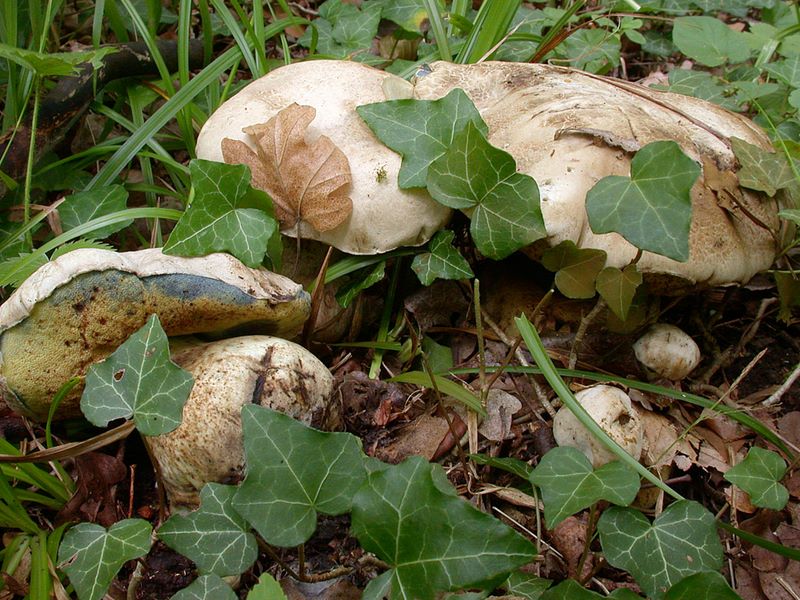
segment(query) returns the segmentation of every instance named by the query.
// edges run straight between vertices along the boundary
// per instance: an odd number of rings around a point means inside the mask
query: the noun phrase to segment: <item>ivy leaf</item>
[[[743,187],[764,192],[773,197],[777,190],[790,186],[794,181],[794,175],[790,166],[784,155],[776,152],[769,152],[757,146],[735,137],[731,141],[733,151],[742,168],[737,173],[740,183]]]
[[[581,451],[570,447],[556,447],[547,452],[538,465],[529,476],[529,480],[541,490],[544,503],[544,512],[547,525],[550,530],[566,518],[602,500],[625,506],[629,505],[635,498],[640,486],[639,476],[623,463],[616,461],[608,463],[594,470],[590,461]]]
[[[381,13],[380,6],[363,3],[360,9],[354,5],[337,0],[328,0],[319,6],[319,17],[314,22],[318,35],[316,53],[344,57],[357,51],[371,46],[373,39],[377,34]],[[299,39],[298,43],[310,49],[313,38],[310,26]]]
[[[118,212],[127,208],[128,191],[122,186],[117,184],[75,193],[67,196],[58,207],[58,212],[63,230],[67,231],[90,221],[95,218]],[[134,221],[131,219],[94,230],[90,236],[95,239],[103,239],[129,226]]]
[[[518,596],[527,600],[538,600],[541,596],[551,585],[552,581],[526,573],[515,571],[509,577],[503,586],[510,596]]]
[[[539,203],[539,190],[534,178],[516,172],[516,163],[511,155],[491,145],[480,130],[472,122],[468,122],[463,130],[454,136],[451,145],[444,154],[431,163],[427,176],[427,188],[432,197],[445,206],[460,209],[471,209],[471,234],[478,250],[487,257],[499,260],[547,235]]]
[[[709,67],[719,66],[726,63],[739,63],[748,59],[750,55],[750,49],[745,35],[730,28],[722,21],[714,17],[702,16],[676,17],[673,28],[673,41],[680,51],[687,56]]]
[[[615,315],[622,321],[626,320],[637,290],[642,281],[642,275],[637,269],[635,264],[630,264],[621,270],[615,267],[606,267],[598,274],[595,285],[598,292]]]
[[[407,31],[420,33],[428,22],[429,18],[425,5],[425,0],[377,0],[377,3],[382,6],[382,10],[381,17],[397,24]],[[436,2],[441,9],[444,9],[444,4],[440,0]]]
[[[663,600],[742,600],[740,596],[732,590],[723,576],[716,572],[703,572],[686,577],[671,587],[665,596]]]
[[[101,67],[103,58],[107,55],[118,51],[114,48],[108,47],[92,51],[59,53],[41,53],[0,43],[0,59],[5,59],[30,71],[41,77],[58,76],[69,76],[77,74],[82,63],[90,63],[95,70]]]
[[[247,127],[244,131],[251,136],[257,148],[255,152],[242,141],[224,138],[221,145],[225,162],[249,165],[252,173],[254,187],[266,191],[272,199],[282,229],[294,228],[302,221],[321,233],[335,228],[347,219],[352,212],[352,202],[348,195],[352,177],[347,157],[327,136],[319,136],[312,144],[306,141],[307,129],[316,116],[316,108],[293,103],[264,123]]]
[[[170,547],[195,562],[201,573],[213,573],[221,576],[236,575],[244,572],[256,560],[258,552],[256,541],[243,518],[233,509],[231,501],[237,488],[216,483],[208,483],[201,489],[199,509],[185,516],[175,515],[168,519],[158,530],[158,537]]]
[[[98,600],[104,596],[114,577],[125,562],[142,556],[149,551],[150,546],[151,524],[141,519],[126,519],[116,523],[107,530],[99,525],[91,523],[80,523],[67,531],[59,547],[58,554],[59,566],[68,576],[80,600]]]
[[[606,598],[610,598],[618,600],[642,600],[641,597],[630,590],[623,588],[618,588],[608,596],[604,596],[600,594],[585,588],[575,581],[571,579],[567,579],[542,594],[539,598],[541,600],[598,600]]]
[[[96,426],[103,427],[115,419],[132,417],[139,432],[145,435],[158,435],[172,431],[180,424],[184,405],[193,386],[193,379],[191,375],[170,361],[168,340],[161,326],[158,316],[154,314],[112,354],[103,361],[90,367],[86,377],[86,384],[80,403],[81,409],[88,420]]]
[[[364,597],[377,597],[380,591],[391,588],[391,599],[406,598],[432,600],[437,591],[451,591],[467,587],[490,589],[501,582],[508,572],[530,561],[536,551],[530,542],[496,519],[478,510],[456,495],[439,466],[429,463],[420,457],[411,457],[402,463],[372,474],[353,500],[352,529],[364,549],[375,554],[393,567],[369,585]]]
[[[758,507],[780,510],[784,508],[789,498],[789,492],[780,482],[787,470],[786,462],[776,453],[759,447],[751,447],[746,458],[724,474],[724,478],[747,492],[752,503]]]
[[[173,595],[169,600],[238,600],[238,596],[234,592],[229,585],[224,582],[222,578],[214,574],[207,574],[199,577],[193,581],[190,585]]]
[[[382,143],[403,156],[401,167],[397,177],[400,188],[426,187],[428,169],[432,162],[444,155],[452,143],[455,136],[471,123],[485,136],[489,130],[474,105],[462,89],[455,88],[440,100],[428,100],[402,99],[364,105],[356,107],[358,113]]]
[[[669,505],[651,524],[641,512],[629,508],[611,507],[602,513],[597,526],[602,547],[607,560],[611,565],[628,571],[647,594],[655,600],[660,600],[671,585],[690,575],[705,571],[717,571],[722,567],[723,551],[716,529],[714,516],[700,504],[694,501],[682,500]]]
[[[257,583],[247,595],[247,600],[288,600],[280,585],[270,574],[265,572],[261,574]]]
[[[579,299],[592,298],[595,294],[596,278],[606,262],[606,252],[596,249],[580,249],[570,240],[566,240],[547,250],[542,254],[542,263],[545,268],[556,273],[555,280],[556,287],[568,298]]]
[[[255,405],[248,405],[241,409],[246,459],[246,476],[233,498],[233,507],[271,544],[285,547],[296,546],[306,541],[315,532],[317,512],[329,515],[338,515],[350,510],[353,497],[367,476],[359,439],[350,434],[317,431],[282,413]]]
[[[194,199],[176,225],[163,249],[166,254],[189,256],[201,256],[215,252],[228,252],[250,267],[258,267],[263,261],[271,237],[278,233],[277,224],[272,214],[272,206],[268,197],[262,192],[249,188],[250,177],[247,167],[242,165],[230,165],[197,159],[191,161],[189,166],[194,193]]]
[[[429,252],[415,256],[411,267],[423,285],[428,286],[437,278],[446,279],[466,279],[474,277],[474,273],[465,258],[452,245],[455,232],[447,230],[438,231],[429,244]]]
[[[781,81],[791,87],[796,88],[800,88],[800,55],[784,59],[765,65],[765,70],[776,77]]]
[[[686,261],[689,257],[689,232],[692,214],[691,188],[700,174],[700,167],[696,162],[684,154],[675,141],[657,141],[646,145],[637,152],[631,163],[631,177],[609,176],[602,179],[587,193],[586,207],[590,225],[594,233],[617,232],[638,248],[660,254],[679,261]]]

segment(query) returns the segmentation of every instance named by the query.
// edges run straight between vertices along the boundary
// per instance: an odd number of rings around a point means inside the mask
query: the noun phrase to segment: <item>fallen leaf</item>
[[[335,228],[346,220],[352,212],[352,200],[347,196],[352,177],[347,156],[327,136],[320,136],[310,144],[306,139],[307,130],[316,113],[315,108],[294,103],[279,112],[265,123],[247,127],[243,130],[251,136],[256,146],[255,152],[244,142],[227,138],[222,140],[222,151],[225,162],[245,164],[250,167],[254,186],[267,192],[272,198],[278,218],[283,229],[295,227],[301,220],[320,232]]]
[[[479,432],[488,439],[494,441],[502,441],[514,436],[510,434],[512,418],[522,407],[521,402],[515,397],[509,393],[498,389],[491,389],[488,394],[487,403],[487,416],[479,428]]]

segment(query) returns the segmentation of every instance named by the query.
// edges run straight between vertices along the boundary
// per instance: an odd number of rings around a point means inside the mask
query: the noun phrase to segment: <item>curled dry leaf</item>
[[[265,123],[247,127],[243,130],[252,137],[256,147],[255,152],[244,142],[227,138],[222,140],[222,151],[225,162],[245,164],[251,168],[253,186],[265,191],[272,197],[278,218],[283,229],[294,228],[301,220],[320,232],[331,230],[345,221],[352,212],[352,202],[348,195],[351,179],[350,165],[344,153],[326,136],[320,136],[310,144],[306,139],[306,131],[316,115],[315,108],[292,103]]]

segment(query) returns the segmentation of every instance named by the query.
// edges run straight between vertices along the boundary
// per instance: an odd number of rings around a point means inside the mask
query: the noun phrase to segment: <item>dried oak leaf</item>
[[[221,145],[224,161],[233,164],[244,164],[250,167],[252,174],[252,185],[267,192],[272,198],[282,229],[294,228],[301,220],[320,232],[335,228],[347,219],[352,211],[352,202],[348,195],[351,178],[349,162],[344,153],[326,136],[320,136],[310,144],[305,140],[306,130],[315,117],[316,109],[294,103],[279,112],[265,123],[246,127],[243,131],[251,136],[256,146],[255,152],[242,141],[224,138]]]

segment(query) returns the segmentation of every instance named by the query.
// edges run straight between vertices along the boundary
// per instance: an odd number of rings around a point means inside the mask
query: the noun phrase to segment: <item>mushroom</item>
[[[634,343],[633,348],[637,360],[648,369],[659,376],[677,382],[690,374],[700,362],[701,356],[700,349],[691,337],[678,327],[670,324],[659,323],[652,326]]]
[[[629,454],[639,461],[642,450],[644,437],[641,419],[632,405],[630,397],[619,388],[607,385],[597,385],[582,390],[575,394],[576,399],[606,433]],[[574,447],[582,451],[596,468],[612,461],[617,460],[617,456],[604,446],[601,441],[585,428],[567,407],[563,406],[557,412],[553,421],[553,435],[558,445]]]
[[[199,492],[207,482],[236,483],[240,479],[245,459],[242,438],[241,407],[253,402],[285,413],[309,425],[321,427],[334,425],[339,415],[329,400],[333,386],[333,379],[328,369],[315,356],[299,345],[283,339],[266,336],[246,336],[222,340],[184,349],[173,354],[171,359],[194,376],[194,385],[183,410],[183,419],[180,427],[167,434],[143,438],[160,471],[161,479],[172,508],[196,508],[199,504]]]
[[[358,63],[345,61],[316,60],[284,66],[249,84],[235,96],[223,104],[207,121],[199,134],[196,148],[198,158],[223,162],[224,139],[242,142],[255,151],[259,128],[282,111],[296,105],[313,108],[313,120],[304,134],[307,142],[313,143],[327,136],[332,143],[331,154],[338,148],[349,162],[351,181],[348,193],[352,203],[352,213],[341,224],[327,231],[320,231],[304,221],[298,221],[299,237],[319,240],[351,254],[377,254],[402,246],[423,244],[448,221],[450,210],[434,201],[423,189],[399,190],[396,180],[402,158],[377,139],[355,111],[356,106],[386,100],[382,87],[386,80],[406,83],[397,76]],[[295,235],[295,226],[284,227],[284,234]]]
[[[108,356],[126,339],[143,325],[151,314],[157,314],[168,336],[200,333],[220,334],[245,327],[254,332],[281,335],[295,335],[309,314],[309,295],[288,278],[260,269],[250,269],[228,254],[212,254],[204,257],[188,258],[164,255],[159,249],[122,253],[93,249],[78,249],[44,265],[28,278],[0,308],[0,391],[8,405],[18,412],[39,420],[46,420],[52,399],[59,387],[71,377],[84,375],[90,365]],[[58,417],[79,416],[80,385],[76,387],[59,408]]]
[[[646,251],[636,265],[653,287],[670,293],[696,284],[715,285],[745,281],[774,262],[779,225],[777,201],[763,194],[740,188],[734,172],[736,161],[729,138],[736,137],[764,149],[772,149],[767,136],[746,118],[705,101],[571,69],[547,65],[498,62],[464,65],[439,62],[432,64],[430,73],[417,81],[414,94],[421,99],[438,99],[454,88],[462,88],[478,108],[489,129],[489,142],[514,156],[518,171],[532,176],[538,183],[548,239],[526,249],[526,253],[537,258],[546,246],[569,240],[584,248],[603,249],[607,254],[607,266],[624,267],[634,259],[638,250],[616,233],[594,234],[589,226],[585,209],[586,194],[603,176],[630,174],[631,153],[650,142],[674,139],[685,153],[703,166],[703,174],[691,189],[693,214],[690,232],[690,256],[688,262],[680,262]]]

